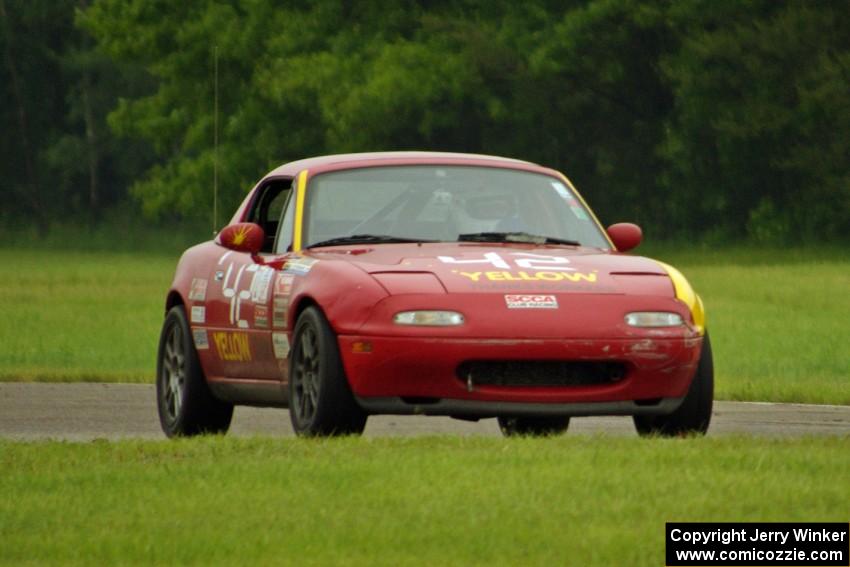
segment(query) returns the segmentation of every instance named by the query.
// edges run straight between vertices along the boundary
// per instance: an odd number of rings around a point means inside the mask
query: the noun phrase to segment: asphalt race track
[[[19,383],[0,383],[0,438],[20,440],[39,440],[48,439],[78,441],[130,438],[163,439],[156,412],[154,387],[150,385],[126,384],[71,384]],[[710,435],[743,434],[788,437],[810,435],[850,435],[850,406],[841,406],[732,402],[715,402]],[[494,419],[470,422],[438,417],[404,416],[374,416],[369,419],[365,434],[369,436],[468,435],[499,436],[499,429]],[[241,436],[263,435],[270,436],[293,436],[286,410],[258,408],[237,407],[229,434]],[[570,434],[636,435],[630,417],[606,418],[575,418],[570,425]]]

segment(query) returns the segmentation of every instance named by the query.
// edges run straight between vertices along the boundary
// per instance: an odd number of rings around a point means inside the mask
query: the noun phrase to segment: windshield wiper
[[[330,246],[355,244],[378,243],[413,243],[436,242],[435,240],[402,237],[386,235],[358,234],[353,235],[338,237],[311,244],[305,248],[310,248]]]
[[[547,236],[534,235],[524,232],[481,232],[479,233],[470,233],[458,235],[458,241],[477,242],[509,242],[539,244],[558,244],[574,246],[580,246],[580,243],[577,241]]]

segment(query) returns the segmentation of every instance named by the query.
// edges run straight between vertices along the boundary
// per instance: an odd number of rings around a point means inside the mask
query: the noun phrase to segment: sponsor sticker
[[[251,298],[254,303],[264,303],[267,301],[271,280],[275,273],[273,269],[266,266],[263,266],[259,268],[252,281],[250,290],[251,294]]]
[[[192,333],[195,346],[196,350],[205,350],[209,348],[207,333],[206,329],[193,329]]]
[[[290,295],[291,293],[292,286],[295,276],[291,274],[279,274],[275,283],[274,290],[274,295]]]
[[[275,357],[280,359],[287,358],[290,351],[290,346],[287,334],[280,332],[273,332],[272,337],[273,345]]]
[[[506,304],[509,309],[558,309],[557,298],[553,295],[519,294],[504,295]]]
[[[194,301],[205,301],[208,279],[194,278],[192,280],[189,295],[189,300]]]
[[[254,319],[255,327],[260,328],[268,328],[268,310],[267,306],[263,305],[256,305],[254,308]]]
[[[205,323],[205,306],[193,306],[191,309],[190,319],[191,323],[198,323],[202,324]]]
[[[580,220],[586,221],[590,220],[588,215],[581,207],[577,206],[571,206],[570,208],[575,216]]]
[[[590,219],[586,212],[580,205],[574,196],[570,192],[568,188],[563,183],[555,181],[550,184],[566,202],[569,206],[573,214],[580,220],[585,221],[589,221]]]
[[[310,258],[294,258],[286,262],[283,267],[283,272],[299,275],[306,275],[311,270],[312,266],[318,262],[318,260]]]
[[[273,300],[273,308],[272,325],[276,328],[285,328],[287,321],[287,315],[289,303],[289,297],[285,296],[275,296]]]
[[[573,197],[568,188],[564,184],[559,181],[554,181],[550,183],[552,186],[561,197],[566,200],[572,200]]]
[[[252,356],[248,334],[243,332],[212,332],[212,338],[220,359],[224,361],[247,362],[252,360]]]

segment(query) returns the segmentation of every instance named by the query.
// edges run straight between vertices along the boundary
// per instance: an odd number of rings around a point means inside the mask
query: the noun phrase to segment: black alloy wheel
[[[685,398],[680,406],[673,412],[667,415],[647,416],[634,416],[634,422],[636,429],[640,435],[655,435],[669,437],[692,435],[704,435],[708,430],[710,424],[713,404],[714,378],[712,349],[707,331],[704,336],[701,354],[695,374]]]
[[[304,310],[298,318],[294,332],[293,346],[290,361],[289,386],[290,415],[293,428],[299,436],[325,436],[361,434],[365,427],[367,415],[357,403],[351,391],[341,362],[337,339],[325,317],[318,308],[311,306]]]
[[[233,405],[216,399],[209,389],[199,361],[183,306],[177,305],[168,312],[161,332],[158,355],[156,388],[158,412],[162,429],[168,437],[225,433],[228,429],[233,415]]]

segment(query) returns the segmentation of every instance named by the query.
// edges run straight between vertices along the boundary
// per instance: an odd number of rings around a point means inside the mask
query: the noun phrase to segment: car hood
[[[524,244],[438,243],[418,244],[386,244],[371,246],[344,246],[311,251],[310,255],[322,260],[350,262],[374,277],[392,294],[411,293],[555,293],[673,295],[673,288],[664,268],[651,259],[591,248]]]

